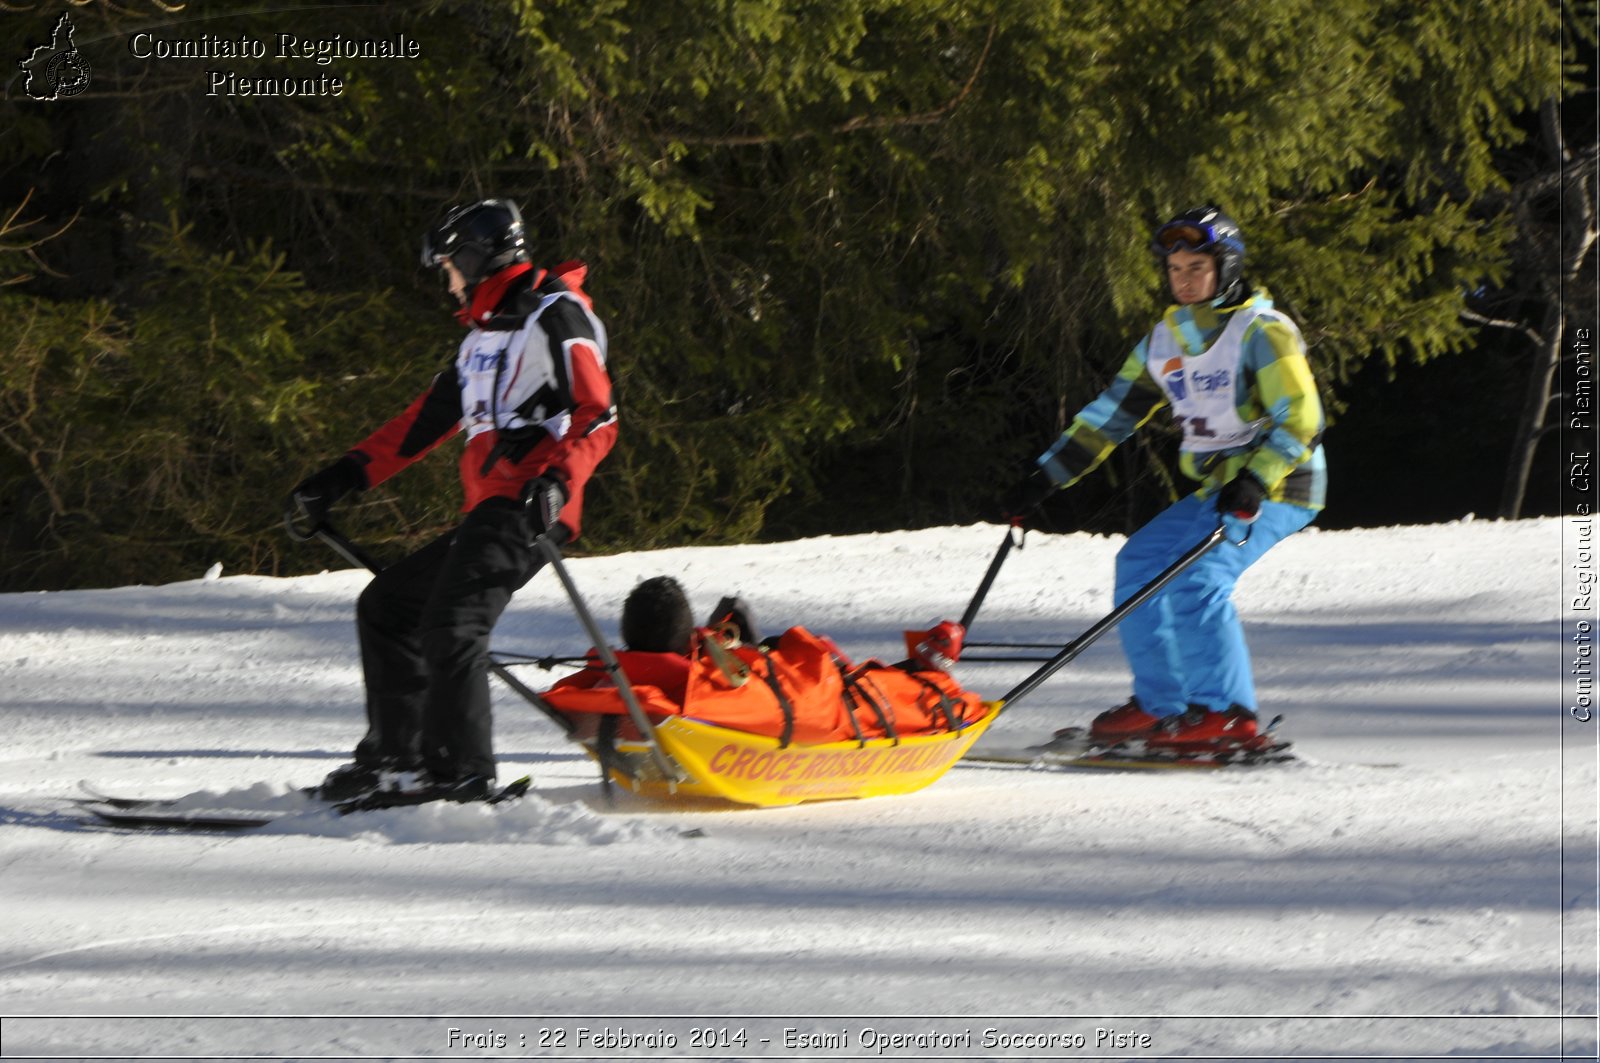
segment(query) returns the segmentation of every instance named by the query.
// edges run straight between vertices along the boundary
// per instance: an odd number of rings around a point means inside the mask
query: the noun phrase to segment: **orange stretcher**
[[[536,696],[553,712],[574,723],[569,736],[582,743],[615,783],[652,796],[683,794],[763,806],[913,792],[934,782],[968,751],[994,719],[994,709],[942,671],[870,661],[854,666],[827,640],[795,626],[769,645],[740,645],[726,632],[701,629],[688,655],[623,651],[613,654],[627,686],[615,683],[598,653],[584,669]],[[641,729],[626,703],[629,690],[648,723]],[[653,746],[678,770],[676,777],[656,762]]]

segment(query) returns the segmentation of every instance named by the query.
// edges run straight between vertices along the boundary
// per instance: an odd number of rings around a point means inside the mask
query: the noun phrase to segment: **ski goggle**
[[[450,255],[453,245],[456,241],[456,234],[442,225],[426,232],[423,238],[420,260],[423,267],[430,268],[441,266]]]
[[[1189,221],[1172,221],[1161,226],[1156,232],[1151,243],[1152,250],[1158,255],[1165,256],[1175,251],[1199,251],[1213,246],[1216,241],[1215,231],[1211,225]]]

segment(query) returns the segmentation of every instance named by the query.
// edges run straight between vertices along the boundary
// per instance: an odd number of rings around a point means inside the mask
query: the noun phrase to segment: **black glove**
[[[293,489],[292,501],[298,504],[313,527],[322,525],[333,505],[348,494],[366,489],[368,484],[363,465],[351,455],[345,455],[335,462],[308,477]]]
[[[534,535],[546,534],[555,527],[561,511],[569,496],[566,480],[558,471],[551,469],[524,485],[522,497],[527,511],[530,529]]]
[[[1261,504],[1266,496],[1266,490],[1258,478],[1248,471],[1241,471],[1236,477],[1221,488],[1217,496],[1217,512],[1246,523],[1254,521],[1259,514]]]
[[[1042,469],[1036,467],[1029,474],[1010,489],[1001,503],[1002,512],[1009,519],[1014,520],[1024,518],[1036,509],[1057,490],[1057,485]]]

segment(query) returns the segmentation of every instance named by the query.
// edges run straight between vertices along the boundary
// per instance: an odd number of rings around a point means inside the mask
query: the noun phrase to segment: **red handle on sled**
[[[1008,707],[1018,699],[1030,693],[1057,671],[1071,661],[1196,561],[1226,538],[1224,527],[1220,524],[1206,538],[1192,547],[1169,566],[1079,637],[1064,647],[1044,664],[1000,699],[996,714]]]

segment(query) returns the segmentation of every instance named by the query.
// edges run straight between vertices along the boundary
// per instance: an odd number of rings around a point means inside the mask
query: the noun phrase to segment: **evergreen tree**
[[[435,282],[415,268],[416,235],[445,204],[497,193],[519,200],[541,258],[583,257],[611,332],[623,436],[596,479],[584,546],[599,549],[908,526],[992,516],[994,493],[1105,381],[1165,298],[1145,245],[1155,222],[1200,200],[1220,201],[1246,225],[1249,269],[1305,327],[1314,366],[1336,410],[1361,407],[1361,367],[1470,356],[1479,333],[1461,314],[1468,292],[1505,283],[1517,218],[1493,205],[1532,108],[1561,95],[1558,4],[1243,1],[1220,8],[1181,1],[689,0],[667,6],[631,0],[435,0],[391,7],[334,4],[296,13],[293,31],[306,40],[414,38],[418,60],[216,60],[242,78],[337,74],[342,96],[208,96],[203,64],[137,59],[127,44],[141,28],[164,38],[200,32],[151,5],[72,8],[94,81],[82,96],[46,104],[12,96],[0,135],[0,203],[35,225],[9,242],[0,332],[0,512],[8,587],[190,577],[218,558],[231,570],[294,571],[328,560],[284,542],[276,519],[290,485],[405,404],[459,339]],[[1175,492],[1159,435],[1146,440],[1058,502],[1060,524],[1119,529]],[[348,516],[363,537],[415,541],[454,518],[450,462],[435,460],[367,496]],[[207,33],[275,42],[283,16],[196,2]],[[5,14],[13,39],[49,38],[45,16]],[[1348,463],[1370,445],[1335,426],[1330,441]]]

